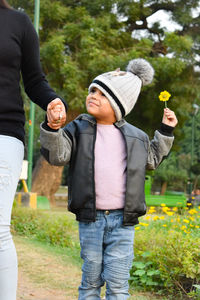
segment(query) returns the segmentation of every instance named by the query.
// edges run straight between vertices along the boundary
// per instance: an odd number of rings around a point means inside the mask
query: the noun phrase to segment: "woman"
[[[20,73],[22,76],[25,90],[30,99],[37,104],[43,109],[48,111],[48,113],[49,126],[54,129],[58,129],[58,123],[64,125],[66,118],[65,104],[58,97],[48,84],[42,71],[40,63],[39,50],[39,43],[37,34],[29,18],[26,14],[12,9],[5,0],[0,0],[0,300],[16,300],[17,278],[17,259],[15,247],[10,232],[10,223],[12,206],[15,193],[21,170],[22,162],[24,154],[24,130],[25,116],[23,106],[23,101],[20,92]],[[59,119],[55,120],[48,109],[48,104],[51,108],[55,105],[59,105],[61,108]]]

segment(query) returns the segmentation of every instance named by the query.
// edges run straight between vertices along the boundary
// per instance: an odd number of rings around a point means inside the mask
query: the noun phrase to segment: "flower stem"
[[[167,101],[165,101],[165,108],[167,108]]]

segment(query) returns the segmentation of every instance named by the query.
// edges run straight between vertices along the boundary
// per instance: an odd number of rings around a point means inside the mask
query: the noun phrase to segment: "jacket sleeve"
[[[174,139],[170,126],[165,126],[164,129],[168,128],[166,129],[168,130],[159,130],[161,131],[156,130],[155,133],[154,137],[150,142],[148,138],[148,156],[146,169],[153,170],[157,168],[163,160],[169,153],[173,143]]]
[[[71,156],[72,146],[72,142],[70,138],[67,134],[63,129],[59,129],[58,131],[53,131],[47,130],[43,122],[40,126],[40,137],[41,149],[41,153],[48,162],[53,165],[60,166],[66,165],[70,160]]]

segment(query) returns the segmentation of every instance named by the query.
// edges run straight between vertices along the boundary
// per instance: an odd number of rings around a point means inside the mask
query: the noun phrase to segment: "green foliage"
[[[145,290],[153,289],[155,291],[162,290],[166,292],[167,291],[176,296],[180,293],[186,294],[191,292],[193,289],[193,283],[200,283],[200,271],[199,267],[200,255],[199,251],[200,243],[200,238],[192,236],[183,236],[183,234],[179,232],[171,232],[166,236],[167,233],[163,231],[161,227],[158,229],[152,227],[136,233],[135,242],[135,261],[142,264],[133,264],[131,272],[132,277],[131,280],[132,285],[136,286],[139,285]],[[147,252],[149,256],[143,256]]]
[[[175,33],[174,32],[172,33],[166,33],[166,37],[165,38],[164,43],[168,48],[168,52],[171,53],[175,53],[176,56],[184,58],[184,57],[188,58],[188,54],[192,54],[192,49],[193,41],[191,37],[187,36],[179,36]]]
[[[131,285],[135,288],[140,289],[138,288],[142,288],[145,290],[159,290],[163,288],[164,284],[164,280],[163,278],[162,280],[161,273],[158,268],[158,264],[154,261],[155,262],[151,261],[151,253],[147,251],[148,252],[144,252],[138,257],[136,256],[133,262],[131,271],[130,272],[130,278],[129,280]]]
[[[170,183],[168,188],[170,188],[174,190],[183,190],[186,185],[188,176],[187,171],[188,167],[186,157],[181,155],[178,156],[176,152],[172,152],[162,163],[154,173],[154,186],[158,185],[158,182],[166,182]]]
[[[74,234],[77,233],[77,229],[73,221],[66,216],[68,215],[62,215],[54,217],[54,215],[43,211],[27,209],[28,208],[20,208],[16,206],[13,211],[12,222],[12,226],[13,230],[19,234],[24,235],[28,237],[33,237],[40,241],[46,242],[53,245],[58,245],[62,247],[71,247],[79,249],[79,245],[75,238],[73,239]]]
[[[144,289],[162,290],[163,293],[168,292],[173,295],[173,299],[182,299],[182,295],[193,295],[195,300],[196,294],[194,285],[199,285],[200,281],[200,231],[199,233],[200,224],[199,215],[200,211],[200,207],[196,209],[192,208],[186,208],[178,211],[177,208],[170,209],[164,206],[156,211],[154,207],[150,208],[147,215],[141,218],[140,224],[136,226],[135,245],[134,244],[135,254],[135,261],[142,264],[133,265],[131,272],[134,275],[132,279],[131,284],[135,286],[139,285]],[[148,264],[150,261],[150,269],[160,271],[157,273],[149,273],[157,278],[156,281],[158,284],[154,286],[153,283],[150,287],[144,284],[145,280],[147,281]],[[138,269],[145,271],[146,272],[134,272]]]

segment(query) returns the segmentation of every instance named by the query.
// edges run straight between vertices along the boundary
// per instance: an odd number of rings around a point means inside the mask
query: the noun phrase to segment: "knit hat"
[[[127,66],[126,71],[120,71],[120,69],[102,74],[96,77],[93,81],[89,87],[89,92],[95,87],[99,89],[108,99],[115,113],[117,121],[121,120],[124,117],[132,110],[137,100],[141,90],[141,86],[149,84],[152,82],[154,74],[154,70],[150,63],[143,59],[134,59],[129,62]]]

